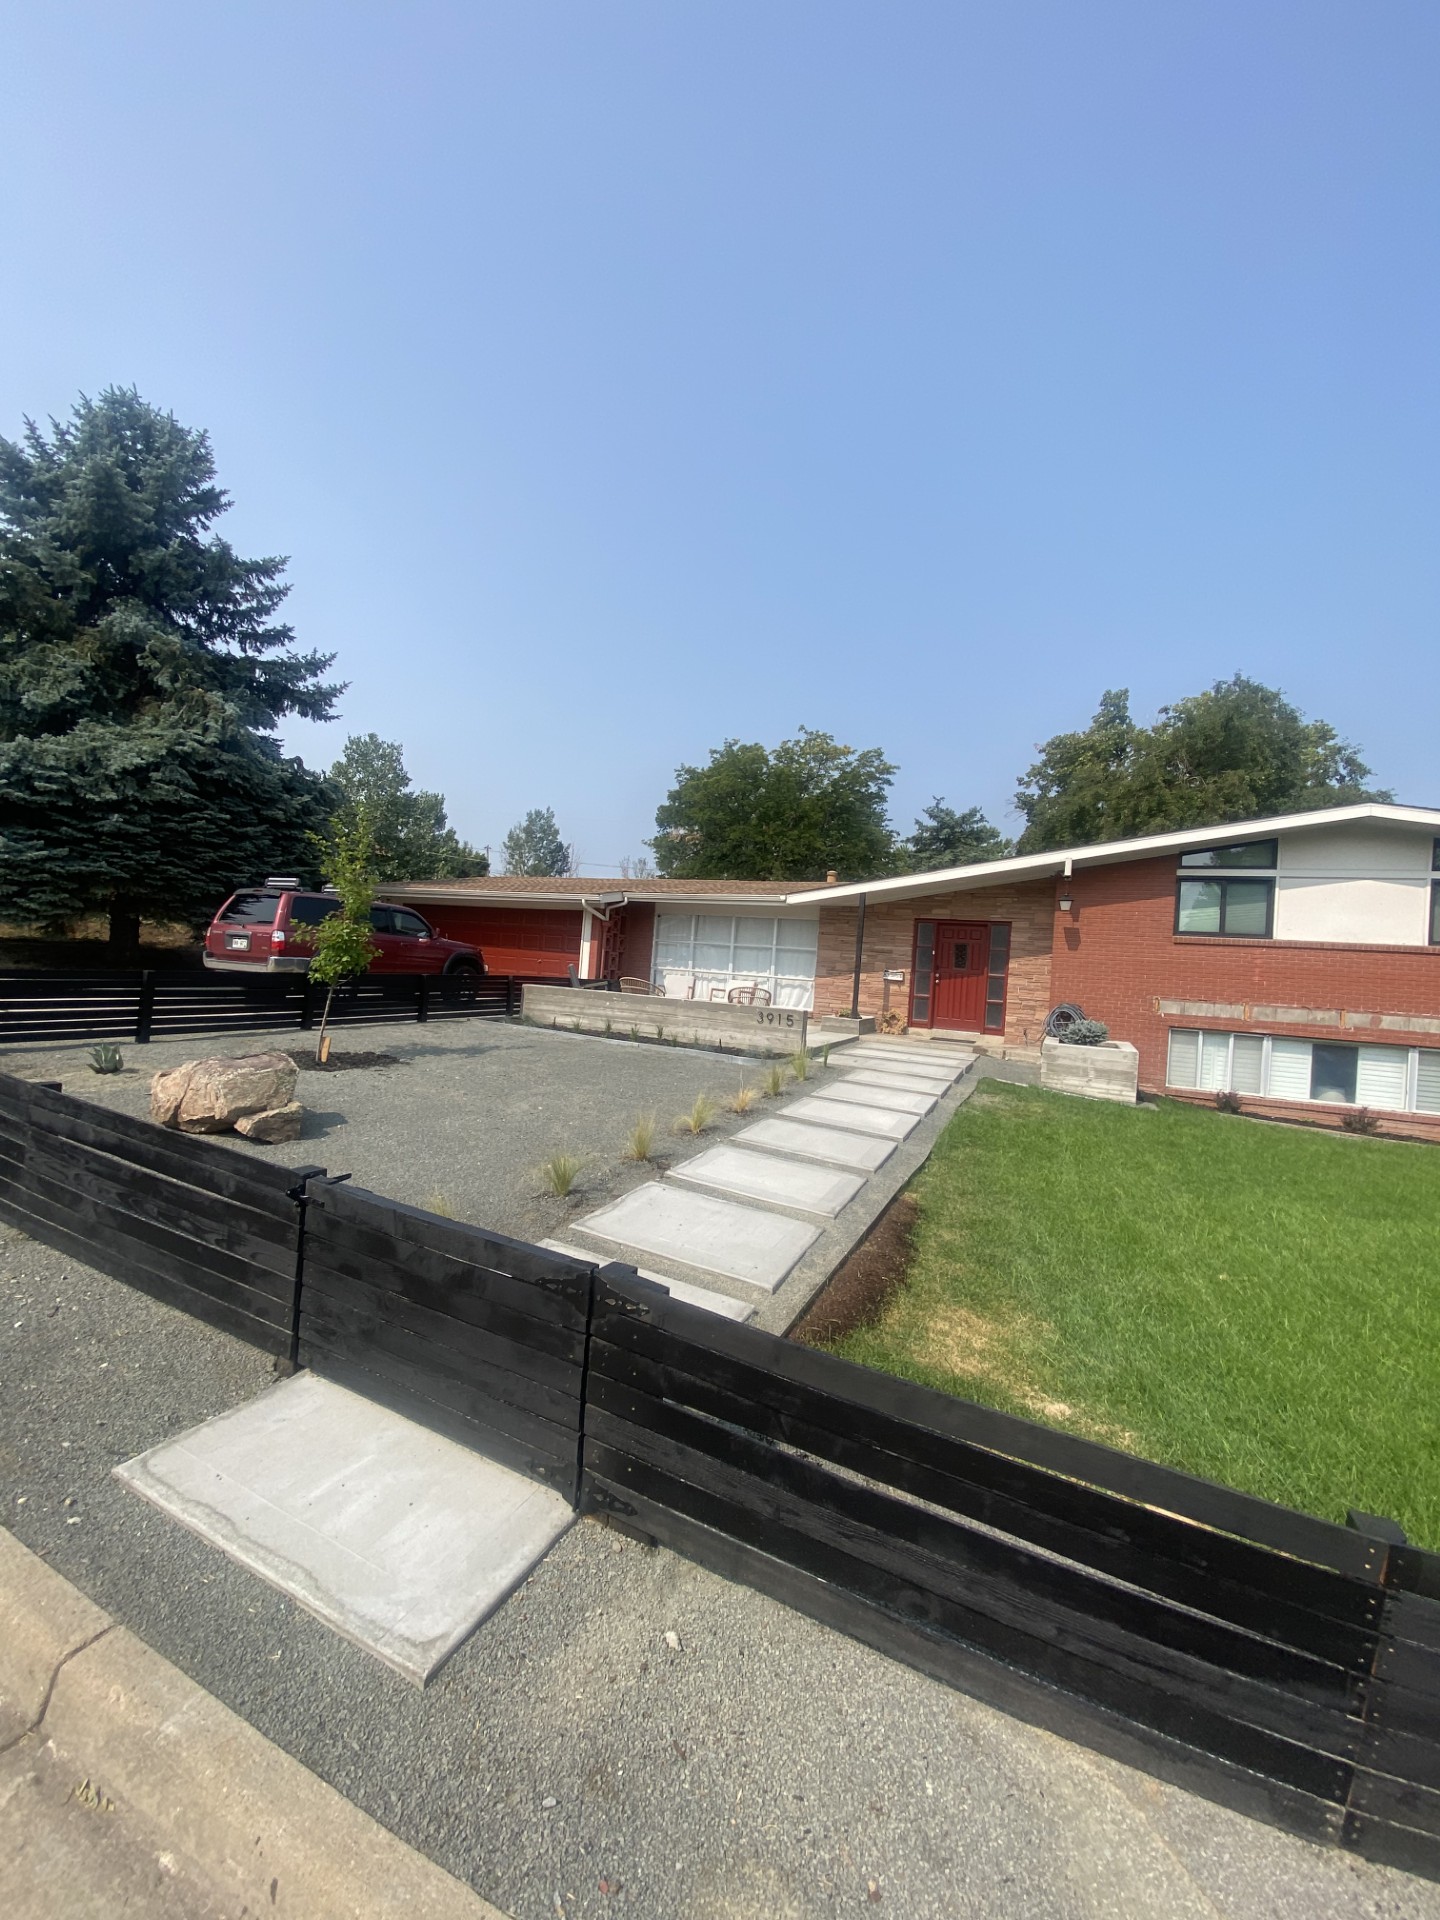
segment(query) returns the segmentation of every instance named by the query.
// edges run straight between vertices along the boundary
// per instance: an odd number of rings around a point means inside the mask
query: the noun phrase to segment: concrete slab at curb
[[[144,1823],[158,1852],[177,1856],[216,1892],[218,1910],[272,1915],[284,1920],[506,1920],[499,1910],[391,1834],[90,1603],[7,1533],[0,1530],[0,1582],[6,1617],[39,1614],[76,1624],[106,1623],[56,1673],[39,1733],[112,1800],[120,1813]],[[0,1695],[17,1698],[28,1682],[31,1660],[0,1636]]]

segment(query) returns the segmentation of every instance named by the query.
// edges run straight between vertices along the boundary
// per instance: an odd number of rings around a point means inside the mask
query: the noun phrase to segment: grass
[[[790,1067],[795,1079],[802,1082],[808,1079],[812,1064],[812,1056],[807,1049],[800,1049],[790,1057]]]
[[[1170,1101],[1141,1111],[993,1083],[952,1121],[914,1186],[920,1211],[909,1278],[874,1322],[835,1343],[846,1357],[1110,1443],[1338,1522],[1350,1506],[1396,1518],[1418,1544],[1440,1548],[1440,1293],[1433,1276],[1440,1217],[1440,1160],[1432,1147],[1266,1126]]]
[[[583,1159],[579,1156],[563,1152],[553,1155],[539,1167],[538,1176],[543,1190],[554,1197],[565,1198],[572,1192],[583,1166]]]
[[[707,1130],[714,1120],[717,1110],[715,1101],[706,1093],[697,1094],[690,1112],[677,1117],[675,1124],[676,1131],[697,1136]]]
[[[744,1083],[734,1090],[726,1104],[730,1111],[742,1115],[750,1112],[760,1098],[760,1090],[752,1084]]]
[[[764,1092],[771,1097],[779,1097],[786,1091],[789,1084],[789,1074],[785,1064],[777,1062],[768,1069],[764,1083]]]
[[[648,1162],[653,1158],[658,1129],[657,1118],[654,1112],[637,1116],[627,1137],[623,1158],[629,1161],[640,1163]]]

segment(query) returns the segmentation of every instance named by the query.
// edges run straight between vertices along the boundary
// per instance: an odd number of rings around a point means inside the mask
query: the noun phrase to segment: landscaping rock
[[[304,1110],[300,1102],[292,1101],[284,1105],[262,1113],[243,1116],[236,1120],[234,1131],[256,1143],[269,1144],[299,1140]]]
[[[287,1055],[275,1051],[227,1058],[208,1058],[187,1062],[170,1071],[156,1074],[151,1084],[151,1118],[161,1125],[187,1133],[216,1133],[231,1130],[242,1117],[269,1113],[291,1104],[298,1071]]]

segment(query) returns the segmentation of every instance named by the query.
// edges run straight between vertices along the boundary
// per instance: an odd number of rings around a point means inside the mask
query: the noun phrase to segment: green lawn
[[[847,1335],[836,1350],[868,1365],[1120,1445],[1155,1459],[1338,1521],[1349,1505],[1398,1519],[1417,1543],[1440,1549],[1440,1154],[1435,1148],[1268,1126],[1177,1103],[1133,1109],[988,1082],[955,1117],[916,1182],[919,1218],[911,1276],[875,1325]]]

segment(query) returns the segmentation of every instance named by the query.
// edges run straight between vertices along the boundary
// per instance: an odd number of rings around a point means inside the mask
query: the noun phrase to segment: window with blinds
[[[736,915],[661,912],[657,915],[652,976],[672,997],[704,999],[737,985],[759,985],[772,995],[772,1004],[800,1009],[812,1008],[817,960],[818,920]]]
[[[1234,1093],[1305,1102],[1350,1105],[1394,1112],[1440,1112],[1440,1050],[1300,1039],[1295,1037],[1174,1029],[1169,1034],[1166,1085],[1181,1090]]]

